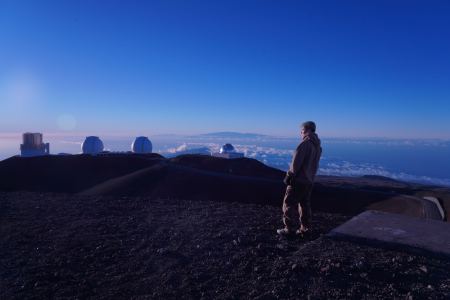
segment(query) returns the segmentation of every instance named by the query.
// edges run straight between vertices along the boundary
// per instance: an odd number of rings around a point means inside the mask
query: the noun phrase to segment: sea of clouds
[[[333,157],[323,156],[321,159],[319,173],[320,175],[335,176],[344,176],[357,177],[365,175],[372,175],[383,176],[402,181],[413,182],[434,185],[450,186],[450,178],[439,178],[419,175],[409,174],[400,170],[391,170],[381,164],[362,162],[354,162]],[[272,167],[285,171],[289,168],[294,149],[288,149],[250,144],[233,144],[238,152],[244,153],[246,157],[256,159]],[[191,143],[183,143],[179,146],[173,147],[159,151],[163,155],[171,157],[182,154],[191,153],[196,153],[196,149],[201,149],[205,155],[205,149],[209,149],[211,153],[218,152],[222,144],[211,142],[204,143],[200,142],[193,142]],[[419,142],[413,141],[363,141],[366,143],[389,146],[414,146]],[[427,141],[425,145],[433,147],[440,146],[449,146],[448,141]],[[344,142],[357,144],[362,142],[360,141],[350,140]],[[335,143],[341,143],[344,141],[340,140]],[[424,145],[424,142],[419,145]]]

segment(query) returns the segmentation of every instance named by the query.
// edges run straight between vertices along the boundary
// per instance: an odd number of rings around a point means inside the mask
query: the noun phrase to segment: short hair
[[[303,125],[300,125],[306,129],[306,130],[310,130],[311,132],[315,133],[316,129],[316,124],[312,121],[308,121],[301,124]]]

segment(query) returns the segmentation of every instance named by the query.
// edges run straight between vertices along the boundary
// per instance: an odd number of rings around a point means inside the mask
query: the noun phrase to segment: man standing
[[[276,230],[279,235],[290,235],[295,233],[300,235],[305,233],[310,229],[311,223],[311,207],[310,198],[315,177],[319,166],[319,162],[322,151],[320,140],[315,132],[317,127],[314,122],[309,121],[302,124],[301,131],[302,142],[298,146],[293,157],[290,167],[285,177],[284,182],[287,186],[283,202],[283,221],[285,228]]]

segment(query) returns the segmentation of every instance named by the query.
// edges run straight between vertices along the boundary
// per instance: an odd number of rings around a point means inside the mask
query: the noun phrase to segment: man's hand
[[[293,178],[291,173],[287,172],[285,177],[283,181],[285,185],[289,185],[287,186],[291,185],[292,181]]]

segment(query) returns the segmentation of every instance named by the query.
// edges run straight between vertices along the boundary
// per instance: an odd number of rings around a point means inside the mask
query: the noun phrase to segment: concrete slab
[[[450,259],[450,223],[428,219],[416,218],[398,214],[394,214],[376,211],[367,211],[360,214],[328,233],[327,237],[368,244],[374,246],[422,254],[429,254]]]
[[[421,200],[423,204],[424,217],[428,219],[438,220],[442,221],[443,220],[443,216],[441,214],[439,209],[440,205],[438,201],[437,202],[437,203],[428,199],[424,198],[421,199]]]
[[[439,201],[436,197],[430,196],[424,196],[423,199],[431,202],[435,204],[435,205],[438,210],[442,220],[446,219],[445,218],[445,213],[443,208]]]
[[[383,211],[381,212],[400,214],[409,216],[442,221],[443,220],[443,216],[440,209],[440,204],[438,200],[435,201],[431,200],[427,197],[422,198],[413,196],[405,195],[395,195],[382,201],[376,202],[369,205],[367,209],[370,210]]]

